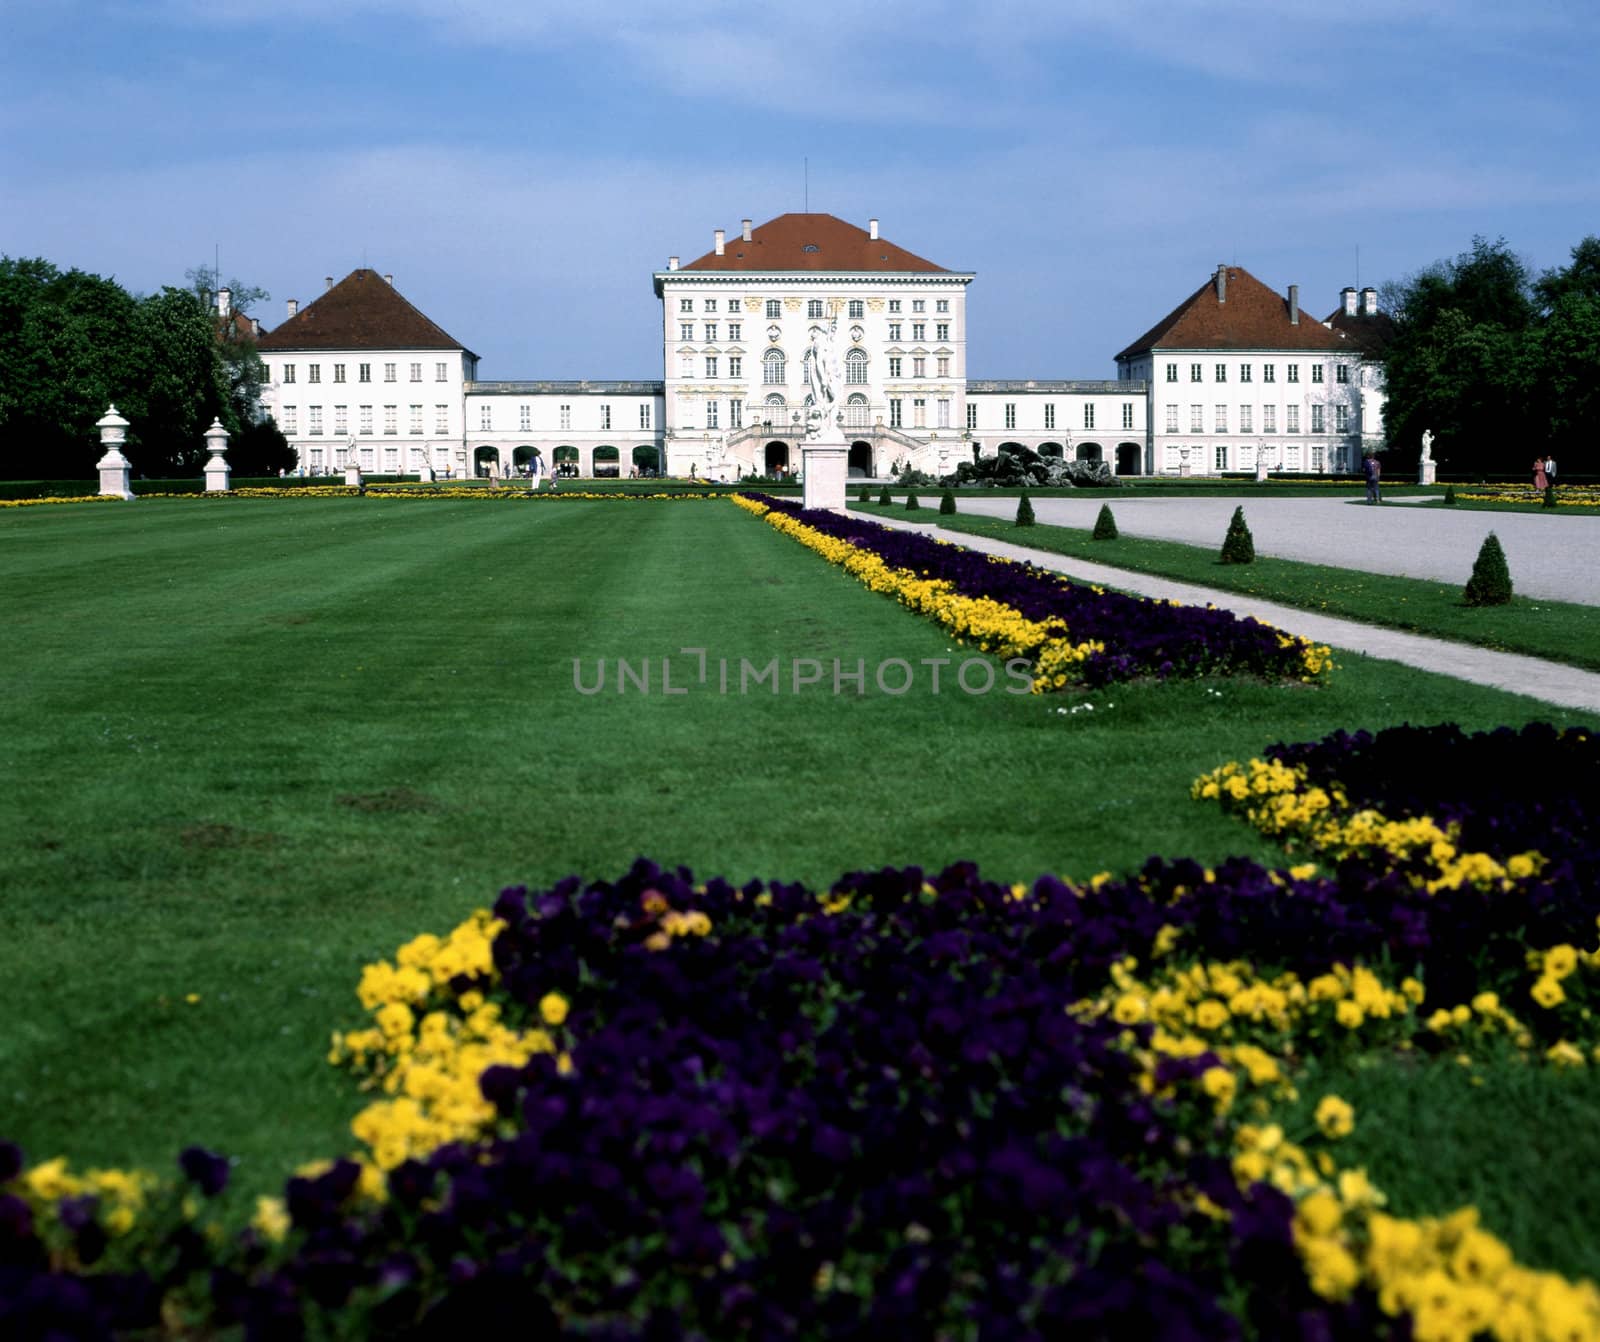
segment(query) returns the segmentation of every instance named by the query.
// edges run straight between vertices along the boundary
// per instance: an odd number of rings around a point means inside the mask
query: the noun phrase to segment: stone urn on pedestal
[[[130,487],[131,465],[121,450],[129,423],[111,404],[106,415],[96,422],[105,451],[96,468],[99,474],[99,494],[131,501],[134,497]]]
[[[230,437],[218,419],[214,417],[213,424],[204,435],[210,455],[204,467],[205,492],[229,492],[231,468],[224,457]]]

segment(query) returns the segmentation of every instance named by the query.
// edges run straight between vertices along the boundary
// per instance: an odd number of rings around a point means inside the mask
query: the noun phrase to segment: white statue
[[[1421,461],[1425,463],[1432,460],[1431,450],[1434,439],[1431,429],[1424,431],[1421,441]]]
[[[812,401],[806,432],[808,437],[817,437],[833,427],[837,420],[837,404],[843,378],[837,338],[837,313],[826,326],[812,326],[809,352],[806,362],[806,375]]]

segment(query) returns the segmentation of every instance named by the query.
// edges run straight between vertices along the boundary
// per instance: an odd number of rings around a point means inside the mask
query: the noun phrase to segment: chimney
[[[325,276],[325,290],[332,288],[334,282],[332,276]]]
[[[288,300],[286,305],[288,318],[292,318],[296,316],[298,311],[298,301],[292,298]]]
[[[1215,273],[1215,284],[1217,296],[1218,305],[1226,303],[1226,295],[1227,273],[1225,264],[1219,264]]]
[[[1378,313],[1376,289],[1370,286],[1361,289],[1361,310],[1363,315],[1374,316]]]
[[[725,254],[725,233],[723,229],[716,229],[714,232],[714,251],[715,255],[721,256]]]
[[[1347,286],[1341,290],[1341,300],[1343,313],[1348,316],[1354,316],[1357,312],[1357,292],[1353,286]]]
[[[752,239],[751,233],[753,220],[746,218],[742,220],[742,241],[749,243]]]
[[[879,221],[876,217],[869,219],[869,239],[874,240],[878,240],[880,236],[879,231]]]
[[[223,287],[217,291],[217,308],[219,317],[226,318],[231,314],[231,292],[229,288]]]
[[[1300,315],[1298,292],[1298,285],[1289,285],[1288,292],[1289,318],[1292,325],[1298,326]]]
[[[253,337],[259,338],[261,334],[261,328],[259,319],[252,317],[250,319]]]
[[[386,273],[382,276],[385,282],[388,286],[393,287],[394,280],[392,273]]]
[[[668,258],[668,271],[677,271],[679,268],[679,257],[675,255]]]

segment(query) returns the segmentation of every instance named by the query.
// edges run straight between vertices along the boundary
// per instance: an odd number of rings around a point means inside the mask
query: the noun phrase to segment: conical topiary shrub
[[[862,504],[866,504],[870,502],[870,492],[866,487],[862,487],[859,491],[858,498],[858,502]]]
[[[1225,564],[1251,564],[1255,557],[1253,537],[1245,520],[1243,510],[1241,505],[1235,509],[1221,549],[1220,561]]]
[[[1464,590],[1464,602],[1470,606],[1483,606],[1507,604],[1512,600],[1512,582],[1503,548],[1492,530],[1487,536],[1475,561],[1471,576]]]
[[[884,485],[881,489],[878,500],[879,506],[889,506],[893,503],[888,486]]]
[[[939,513],[945,516],[957,514],[956,502],[953,494],[949,488],[945,488],[941,494],[939,509]]]
[[[1456,505],[1457,501],[1453,485],[1446,487],[1443,499],[1443,505],[1452,506]]]
[[[906,510],[919,510],[921,506],[916,494],[914,490],[909,490],[907,496],[904,506]]]
[[[1102,505],[1093,529],[1092,538],[1096,540],[1114,540],[1118,538],[1119,534],[1113,515],[1108,505]]]
[[[1543,507],[1553,509],[1557,507],[1557,500],[1555,490],[1553,484],[1547,484],[1544,492],[1542,504]]]
[[[1015,521],[1015,526],[1022,527],[1035,525],[1035,517],[1029,496],[1025,493],[1021,495]]]

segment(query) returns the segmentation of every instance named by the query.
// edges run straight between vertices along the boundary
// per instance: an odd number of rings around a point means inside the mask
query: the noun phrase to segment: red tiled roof
[[[1239,267],[1226,267],[1226,302],[1218,302],[1215,274],[1165,318],[1115,356],[1119,360],[1156,349],[1213,350],[1260,349],[1349,350],[1351,343],[1340,333],[1329,329],[1302,307],[1297,324],[1291,323],[1287,299]]]
[[[1386,313],[1379,311],[1369,315],[1363,313],[1347,314],[1341,306],[1325,320],[1336,330],[1344,332],[1364,353],[1380,355],[1395,336],[1395,324],[1393,318]]]
[[[731,230],[721,257],[713,250],[683,266],[685,270],[714,271],[820,271],[943,272],[947,270],[882,238],[872,239],[867,231],[827,213],[786,213],[752,229],[751,241],[743,241],[740,230]]]
[[[257,347],[262,351],[360,349],[466,349],[416,308],[375,270],[357,269],[261,339]]]

